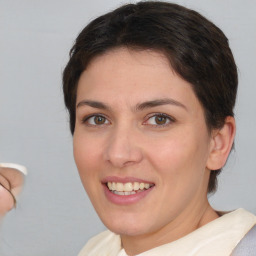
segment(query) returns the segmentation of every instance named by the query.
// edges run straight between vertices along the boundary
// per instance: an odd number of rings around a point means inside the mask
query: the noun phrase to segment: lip
[[[127,205],[134,204],[139,202],[149,195],[153,190],[155,186],[156,185],[152,182],[141,179],[140,179],[133,177],[121,177],[109,176],[102,180],[102,184],[106,198],[112,203],[119,205]],[[122,183],[133,182],[138,182],[145,183],[154,184],[153,186],[146,190],[144,190],[138,193],[130,195],[120,195],[112,193],[108,188],[106,184],[108,182],[118,182]]]
[[[138,178],[132,177],[125,177],[109,176],[105,177],[107,178],[102,179],[101,183],[113,182],[117,182],[124,183],[133,182],[131,183],[136,182],[145,183],[154,184],[154,182],[149,181]]]

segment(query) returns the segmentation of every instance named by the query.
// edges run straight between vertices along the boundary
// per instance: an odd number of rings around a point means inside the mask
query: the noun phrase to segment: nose
[[[142,150],[139,144],[138,138],[135,134],[131,129],[115,129],[109,137],[108,140],[105,150],[104,155],[104,159],[109,162],[115,167],[120,168],[132,165],[138,163],[142,160],[143,157]]]

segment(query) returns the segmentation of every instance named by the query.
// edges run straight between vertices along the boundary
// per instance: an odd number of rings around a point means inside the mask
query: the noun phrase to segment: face
[[[179,224],[196,209],[202,210],[206,203],[207,187],[209,176],[207,166],[211,145],[211,138],[206,126],[203,109],[195,95],[190,84],[178,76],[172,69],[168,61],[162,54],[152,51],[135,51],[122,48],[111,51],[94,59],[80,77],[77,94],[76,121],[74,135],[74,156],[83,185],[93,205],[104,224],[111,230],[122,235],[133,236],[147,234]]]

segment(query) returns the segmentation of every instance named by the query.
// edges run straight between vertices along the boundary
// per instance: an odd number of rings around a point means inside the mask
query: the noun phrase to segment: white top
[[[239,242],[254,225],[256,225],[256,216],[242,209],[239,209],[226,214],[192,232],[184,237],[172,242],[152,249],[137,255],[138,256],[161,256],[159,255],[169,256],[229,256]],[[105,231],[89,240],[78,256],[128,256],[121,246],[121,240],[119,235],[117,235],[110,231]]]

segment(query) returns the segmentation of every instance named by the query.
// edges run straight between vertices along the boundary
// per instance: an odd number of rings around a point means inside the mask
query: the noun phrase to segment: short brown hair
[[[70,59],[64,70],[63,77],[63,87],[65,103],[69,112],[71,133],[74,134],[76,114],[75,110],[77,86],[81,73],[85,70],[89,62],[96,57],[114,48],[121,47],[125,47],[141,50],[148,49],[160,51],[167,57],[174,71],[191,84],[194,91],[204,110],[206,123],[209,130],[220,128],[224,125],[225,117],[234,115],[233,110],[235,103],[238,83],[237,70],[232,53],[229,47],[228,40],[222,31],[199,13],[176,4],[154,1],[147,1],[134,4],[128,4],[95,19],[84,28],[78,36],[73,47],[70,51]],[[216,191],[217,177],[221,169],[211,171],[208,189],[208,193]]]

